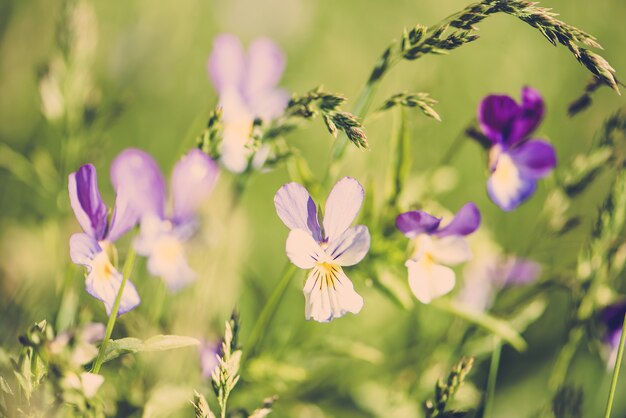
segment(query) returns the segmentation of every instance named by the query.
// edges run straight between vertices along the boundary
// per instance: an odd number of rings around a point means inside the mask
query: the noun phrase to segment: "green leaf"
[[[130,353],[163,351],[199,345],[200,343],[197,339],[187,336],[165,335],[158,335],[149,338],[145,341],[135,338],[125,338],[109,341],[104,358],[104,362],[112,360],[124,354]]]
[[[501,319],[492,316],[487,313],[473,310],[456,301],[452,301],[445,299],[438,299],[432,302],[431,306],[435,307],[474,324],[501,338],[510,344],[519,352],[525,351],[528,345],[515,328],[507,322]]]

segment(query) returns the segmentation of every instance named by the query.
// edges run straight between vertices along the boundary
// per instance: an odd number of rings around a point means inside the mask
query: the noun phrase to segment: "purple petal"
[[[284,111],[290,99],[290,95],[285,89],[275,89],[263,94],[258,95],[251,100],[250,107],[255,116],[266,122],[270,121],[281,115]]]
[[[317,217],[316,205],[306,189],[301,185],[293,182],[284,185],[278,190],[274,198],[274,202],[276,209],[278,215],[285,225],[291,229],[301,229],[305,231],[309,231],[316,241],[321,242],[322,240],[321,233]]]
[[[350,177],[344,177],[336,183],[329,195],[325,205],[323,224],[326,238],[330,241],[338,237],[349,228],[360,210],[364,196],[364,190],[360,183],[355,179]]]
[[[528,87],[524,87],[522,90],[522,101],[519,113],[513,123],[508,140],[508,144],[511,145],[516,142],[525,138],[535,130],[542,120],[545,113],[545,106],[542,98],[538,91]]]
[[[96,254],[102,252],[102,249],[96,240],[88,234],[82,233],[77,234],[73,234],[70,238],[69,244],[70,248],[70,257],[73,263],[90,268],[91,262]]]
[[[488,193],[493,202],[505,211],[510,211],[516,208],[530,197],[536,191],[536,180],[522,177],[518,177],[514,184],[508,185],[502,185],[496,178],[496,173],[494,172],[489,179],[487,183]]]
[[[214,370],[218,367],[219,363],[218,356],[222,355],[221,354],[221,342],[212,343],[205,341],[200,344],[199,352],[201,369],[201,374],[204,379],[211,379],[212,374]]]
[[[370,235],[367,227],[363,225],[358,225],[349,228],[342,234],[334,240],[330,242],[326,251],[329,256],[340,266],[351,266],[360,262],[366,255],[370,247]]]
[[[118,193],[114,210],[111,219],[110,227],[106,237],[107,240],[114,242],[131,229],[140,221],[140,211],[132,204],[136,200],[136,196],[131,196],[130,192],[122,188]]]
[[[482,132],[494,143],[503,143],[507,141],[511,132],[512,126],[520,110],[516,102],[510,97],[506,95],[490,95],[481,101],[478,111],[478,119]]]
[[[259,38],[252,43],[248,50],[246,74],[245,75],[245,90],[248,100],[252,102],[258,95],[266,93],[274,89],[280,80],[285,67],[286,60],[284,54],[278,45],[268,38]]]
[[[505,262],[504,269],[506,274],[504,276],[504,285],[519,285],[532,283],[538,278],[541,272],[541,266],[536,262],[529,260],[515,257],[511,257]]]
[[[135,210],[140,218],[149,214],[154,214],[164,217],[165,183],[162,174],[155,160],[147,153],[138,149],[129,148],[121,152],[114,160],[111,165],[111,179],[119,199],[121,195],[128,200],[128,204]]]
[[[424,233],[430,234],[436,230],[439,226],[441,219],[435,217],[423,211],[410,211],[398,215],[396,219],[396,226],[403,234],[409,238],[414,238],[418,235]]]
[[[556,165],[557,161],[555,149],[552,145],[546,142],[538,140],[529,140],[509,150],[509,154],[519,170],[521,175],[533,179],[539,179],[549,174]]]
[[[92,164],[87,164],[80,167],[78,171],[70,174],[68,178],[68,188],[71,206],[78,221],[85,232],[97,240],[101,240],[105,236],[107,225],[107,207],[103,202],[98,189],[96,169]]]
[[[231,88],[239,89],[243,82],[245,71],[245,58],[243,48],[238,38],[229,34],[221,34],[215,38],[212,52],[209,58],[208,67],[208,72],[214,87],[220,95],[225,90]]]
[[[457,213],[450,223],[437,231],[436,235],[440,237],[451,236],[465,236],[474,232],[479,226],[481,222],[481,216],[479,210],[473,202],[467,202]]]
[[[174,167],[171,178],[173,199],[174,215],[177,221],[183,221],[193,217],[200,206],[209,196],[213,190],[217,180],[219,172],[218,166],[213,160],[200,150],[194,149],[186,154]]]
[[[615,303],[606,307],[601,311],[600,315],[600,319],[605,325],[609,334],[615,332],[620,332],[623,324],[624,317],[626,314],[626,300],[622,300]]]

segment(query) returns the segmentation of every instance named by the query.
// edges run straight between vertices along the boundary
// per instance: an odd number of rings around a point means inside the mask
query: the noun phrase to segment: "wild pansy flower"
[[[458,299],[468,306],[478,311],[486,311],[492,304],[497,291],[504,288],[529,284],[537,280],[541,272],[541,265],[531,260],[510,255],[504,255],[497,252],[477,257],[465,266],[463,273],[464,279],[464,284]]]
[[[222,355],[222,341],[212,342],[207,341],[203,341],[200,345],[199,349],[199,353],[201,370],[201,374],[204,379],[211,379],[212,375],[214,371],[219,365],[219,359]]]
[[[107,207],[102,200],[98,188],[96,170],[92,164],[85,164],[78,171],[70,174],[68,180],[70,202],[75,215],[84,232],[72,235],[70,239],[70,257],[75,264],[83,265],[87,268],[86,287],[87,292],[104,303],[107,314],[110,315],[123,278],[111,262],[110,255],[114,250],[113,243],[136,224],[138,220],[137,212],[129,205],[129,194],[122,180],[117,185],[115,206],[109,222]],[[118,316],[136,307],[140,302],[139,296],[132,282],[127,281],[121,296]]]
[[[465,237],[475,231],[479,226],[481,221],[480,212],[473,202],[469,202],[461,208],[451,221],[444,227],[440,226],[441,220],[423,211],[410,211],[399,215],[396,219],[396,226],[403,234],[414,241],[415,247],[412,255],[405,264],[408,269],[410,288],[418,300],[423,303],[429,303],[434,299],[449,293],[454,288],[456,276],[454,271],[446,266],[455,265],[471,259],[471,253]]]
[[[166,215],[166,188],[164,178],[155,160],[146,152],[136,149],[126,149],[112,163],[111,173],[114,184],[124,182],[132,195],[131,204],[139,214],[141,220],[139,233],[134,243],[137,253],[148,258],[147,269],[153,275],[162,278],[171,291],[177,290],[195,279],[195,273],[188,265],[183,244],[192,236],[196,229],[195,215],[200,206],[212,192],[218,176],[218,168],[214,161],[201,151],[194,149],[181,158],[174,168],[171,177],[171,189],[173,208],[171,216]]]
[[[609,354],[607,360],[607,366],[613,369],[616,359],[624,321],[624,317],[626,314],[626,300],[621,300],[603,309],[600,314],[600,319],[606,328],[603,341],[608,350]]]
[[[529,139],[529,135],[535,130],[543,118],[545,110],[543,99],[536,90],[527,87],[522,89],[522,101],[519,105],[508,95],[488,95],[481,103],[478,110],[478,119],[482,132],[492,144],[489,153],[489,167],[491,174],[487,184],[489,196],[499,207],[506,211],[514,209],[531,196],[535,192],[537,180],[549,174],[556,164],[556,154],[552,145],[542,140]]]
[[[353,178],[345,177],[336,183],[329,195],[325,205],[322,225],[319,224],[316,205],[308,192],[301,184],[289,183],[281,187],[275,195],[274,202],[278,216],[290,230],[286,244],[286,253],[291,262],[301,269],[311,269],[303,290],[305,297],[305,317],[320,322],[327,322],[342,316],[347,312],[359,313],[363,305],[363,298],[355,291],[352,283],[343,271],[342,267],[355,265],[364,258],[370,247],[370,235],[367,227],[363,225],[350,226],[357,216],[363,201],[364,193],[363,187]]]
[[[216,37],[208,65],[209,76],[219,96],[219,105],[222,109],[223,137],[220,151],[222,164],[230,171],[237,173],[245,171],[248,167],[253,154],[251,143],[251,136],[254,122],[257,118],[266,123],[282,114],[289,100],[289,95],[285,90],[276,88],[285,67],[285,57],[280,48],[268,38],[258,38],[249,46],[247,54],[238,38],[229,34],[223,34]],[[258,154],[266,156],[268,149],[261,149]],[[262,161],[255,164],[262,165]]]

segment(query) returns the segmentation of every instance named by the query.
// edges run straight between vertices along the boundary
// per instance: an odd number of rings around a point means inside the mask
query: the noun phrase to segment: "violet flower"
[[[456,279],[455,272],[447,265],[455,265],[471,259],[471,253],[468,245],[464,237],[474,232],[479,226],[481,221],[480,212],[473,202],[469,202],[461,208],[452,220],[444,227],[440,226],[441,220],[423,211],[410,211],[399,215],[396,219],[396,226],[407,237],[414,240],[415,247],[412,255],[405,264],[408,270],[410,288],[419,301],[426,304],[437,298],[450,292],[454,287]]]
[[[492,144],[489,154],[489,167],[491,174],[487,184],[489,196],[500,208],[506,211],[513,210],[532,195],[536,188],[537,180],[549,174],[556,164],[556,154],[552,145],[542,140],[529,139],[529,135],[534,131],[541,121],[545,112],[543,99],[537,91],[527,87],[522,89],[522,101],[519,106],[509,95],[491,95],[482,100],[478,110],[478,118],[482,132]]]
[[[196,149],[189,152],[175,165],[171,177],[171,188],[173,207],[171,216],[166,215],[165,195],[166,189],[164,178],[155,160],[146,152],[136,149],[127,149],[118,155],[112,164],[111,171],[113,184],[125,184],[131,195],[130,204],[140,216],[140,231],[134,243],[137,253],[148,258],[147,269],[153,275],[162,278],[171,292],[177,290],[194,280],[196,275],[187,263],[183,244],[192,236],[196,229],[195,216],[200,206],[212,192],[218,176],[218,167],[206,154]]]
[[[199,354],[202,378],[207,380],[211,379],[213,372],[219,367],[219,359],[222,355],[222,341],[218,341],[213,343],[205,340],[200,345],[199,350]]]
[[[600,312],[600,320],[605,325],[606,329],[603,339],[603,341],[609,352],[607,361],[607,365],[609,368],[613,368],[616,360],[621,336],[624,317],[626,314],[626,300],[622,300],[606,307]]]
[[[253,157],[251,134],[255,119],[259,119],[266,123],[282,114],[289,100],[289,95],[285,90],[276,88],[285,67],[285,57],[280,48],[268,38],[258,38],[249,46],[247,54],[238,38],[229,34],[222,34],[215,38],[214,47],[208,62],[208,70],[211,81],[219,96],[219,104],[222,108],[223,136],[220,152],[222,164],[231,172],[240,173],[248,168]],[[265,147],[257,152],[256,165],[261,165],[269,150]]]
[[[287,183],[277,191],[274,200],[277,213],[285,225],[291,229],[286,244],[286,253],[291,262],[301,269],[311,269],[303,290],[305,297],[305,317],[320,322],[328,322],[343,315],[347,312],[359,313],[363,305],[363,298],[355,291],[352,283],[342,270],[342,266],[351,266],[358,263],[364,258],[370,247],[370,233],[365,225],[350,226],[360,210],[364,195],[363,187],[353,178],[345,177],[335,184],[328,197],[324,210],[323,223],[319,225],[316,205],[306,189],[298,183]]]
[[[99,192],[95,167],[89,163],[81,167],[78,171],[70,174],[68,180],[68,186],[70,202],[75,215],[84,232],[72,235],[70,239],[70,257],[75,264],[82,265],[87,268],[86,289],[89,294],[104,303],[107,315],[110,315],[123,278],[122,274],[111,264],[109,253],[114,251],[113,243],[136,224],[138,220],[138,214],[129,204],[129,194],[122,182],[116,186],[116,203],[109,223],[108,216],[108,210],[101,197]],[[136,307],[140,302],[139,296],[132,282],[127,281],[121,296],[118,316]]]

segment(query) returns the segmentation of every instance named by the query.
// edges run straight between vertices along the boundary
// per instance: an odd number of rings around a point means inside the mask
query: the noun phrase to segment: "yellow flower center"
[[[169,236],[166,236],[159,239],[155,244],[153,254],[154,257],[164,264],[173,264],[177,262],[184,254],[184,250],[183,246],[180,241],[173,237]]]
[[[338,265],[327,262],[319,262],[315,265],[313,273],[316,281],[315,285],[322,289],[324,285],[327,287],[335,287],[335,281],[339,281],[338,277],[342,270],[340,266]]]
[[[103,280],[109,280],[118,273],[117,271],[110,261],[108,256],[106,252],[102,251],[94,258],[91,264],[92,272],[98,279]]]

